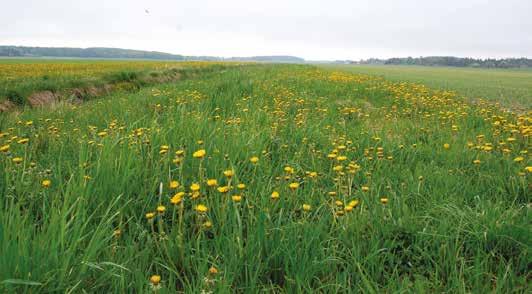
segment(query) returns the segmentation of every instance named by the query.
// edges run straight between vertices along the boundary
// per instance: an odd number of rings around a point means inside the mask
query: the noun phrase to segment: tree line
[[[119,58],[142,59],[175,60],[184,60],[184,56],[160,52],[112,48],[72,48],[50,47],[36,47],[14,46],[0,46],[0,56],[13,57],[59,57],[82,58]]]
[[[430,66],[442,66],[465,67],[497,68],[523,68],[532,67],[532,59],[524,58],[512,58],[496,59],[490,58],[486,59],[464,58],[448,56],[433,56],[429,57],[419,57],[415,58],[411,57],[401,58],[379,59],[372,58],[353,63],[364,64],[373,64],[396,65],[407,65]]]

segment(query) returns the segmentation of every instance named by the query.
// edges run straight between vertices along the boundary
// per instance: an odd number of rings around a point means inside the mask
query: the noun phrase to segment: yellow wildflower
[[[200,213],[206,213],[208,211],[208,207],[202,204],[199,204],[195,206],[195,210]]]
[[[218,192],[223,193],[227,193],[230,189],[230,187],[228,186],[222,186],[217,188]]]
[[[231,178],[233,175],[234,177],[234,171],[232,170],[225,170],[223,173],[226,177]]]
[[[206,151],[203,149],[199,149],[201,150],[198,150],[193,153],[193,157],[196,158],[202,158],[206,155]]]
[[[47,188],[51,186],[51,181],[47,179],[46,179],[41,182],[43,183],[41,183],[44,188]]]
[[[169,188],[172,189],[177,189],[179,186],[180,185],[178,181],[174,180],[169,183]]]
[[[180,192],[176,194],[170,199],[171,204],[177,205],[177,204],[181,203],[182,199],[184,195],[184,192]]]
[[[518,163],[523,161],[524,159],[524,157],[520,156],[519,156],[515,158],[514,159],[513,161]]]
[[[161,277],[158,275],[152,275],[150,278],[150,282],[155,286],[159,285],[160,281],[161,281]]]
[[[166,208],[166,207],[161,205],[157,207],[157,211],[159,214],[163,214],[165,212]]]
[[[295,182],[293,182],[289,184],[289,188],[293,190],[295,190],[299,188],[299,183]]]
[[[192,192],[196,192],[200,190],[200,185],[197,183],[193,183],[192,185],[191,183],[190,189]]]

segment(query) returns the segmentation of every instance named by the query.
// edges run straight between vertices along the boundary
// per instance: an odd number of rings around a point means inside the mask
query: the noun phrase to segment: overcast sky
[[[113,47],[159,51],[188,55],[241,56],[266,55],[294,55],[310,59],[357,59],[373,57],[390,57],[444,55],[482,57],[532,57],[532,0],[284,0],[188,0],[20,0],[16,1],[0,0],[0,45],[54,46],[75,47]]]

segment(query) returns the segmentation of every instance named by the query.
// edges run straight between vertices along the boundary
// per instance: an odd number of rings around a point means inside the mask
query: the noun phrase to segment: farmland
[[[380,76],[393,81],[398,81],[420,83],[435,89],[450,90],[455,91],[460,95],[472,100],[482,98],[501,103],[503,106],[515,109],[517,108],[526,110],[532,108],[532,71],[530,68],[518,69],[495,69],[473,68],[442,67],[404,66],[376,65],[372,66],[368,65],[329,65],[326,67],[338,70],[343,70],[355,73]]]
[[[497,93],[487,100],[473,101],[451,91],[341,70],[304,65],[242,64],[238,66],[204,63],[185,65],[195,73],[174,81],[143,85],[134,90],[118,88],[106,95],[74,104],[63,101],[51,107],[20,108],[0,114],[0,292],[12,292],[183,293],[213,292],[399,292],[530,292],[530,195],[532,168],[529,155],[532,118],[529,111],[512,112],[493,103]],[[42,79],[43,75],[62,77],[48,72],[49,66],[15,63],[3,66],[11,80]],[[99,77],[113,71],[94,61],[90,71]],[[71,74],[86,77],[82,69]],[[63,72],[67,65],[53,63]],[[144,71],[145,65],[130,63]]]

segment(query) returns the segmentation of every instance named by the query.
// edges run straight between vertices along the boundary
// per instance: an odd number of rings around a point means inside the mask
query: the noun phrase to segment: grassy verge
[[[63,60],[47,60],[31,63],[27,60],[16,62],[11,59],[0,63],[0,68],[4,69],[4,75],[0,76],[0,101],[6,99],[16,105],[22,106],[28,104],[28,99],[32,94],[45,91],[49,91],[55,95],[66,98],[74,93],[82,99],[90,98],[91,94],[87,89],[91,88],[100,89],[110,86],[116,86],[120,89],[137,89],[141,87],[186,77],[200,73],[206,73],[226,68],[229,64],[183,62],[183,63],[174,62],[168,63],[135,61],[131,62],[121,61],[92,61],[92,63],[82,60],[67,61]]]

